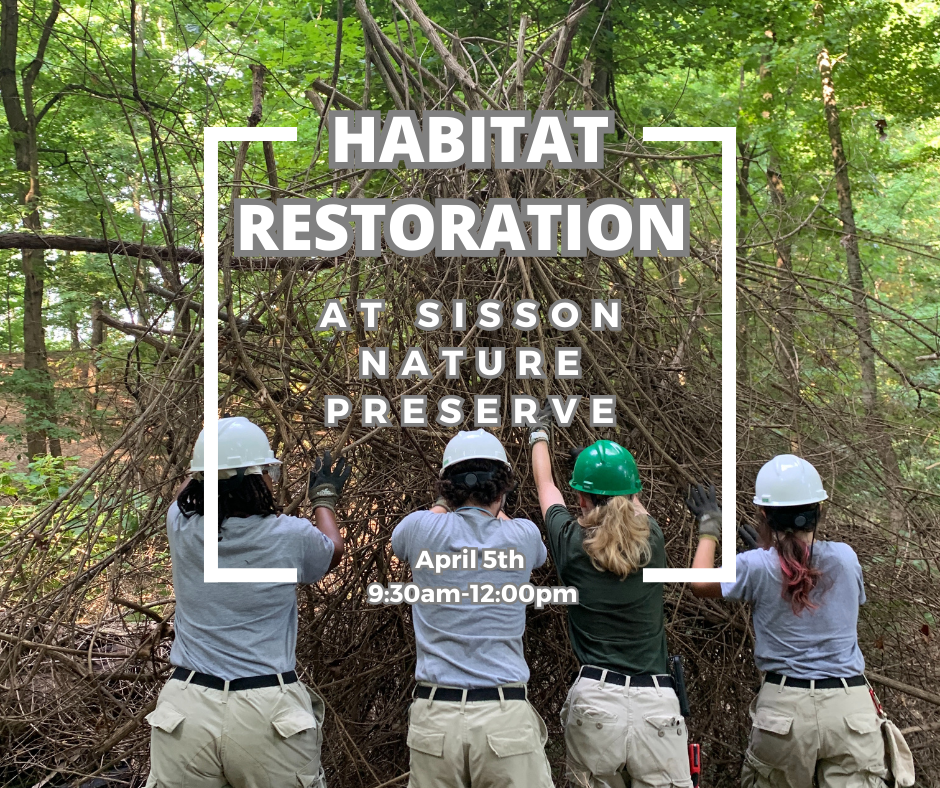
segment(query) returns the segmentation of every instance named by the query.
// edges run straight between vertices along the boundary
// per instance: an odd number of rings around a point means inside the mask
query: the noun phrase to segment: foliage
[[[718,473],[719,358],[718,161],[637,159],[627,155],[700,154],[714,147],[640,146],[644,126],[736,126],[739,149],[738,278],[739,492],[748,489],[761,456],[799,449],[820,465],[832,492],[831,535],[848,537],[863,560],[871,601],[861,623],[863,647],[871,668],[915,685],[938,682],[935,634],[940,430],[940,258],[940,4],[932,0],[848,0],[842,3],[617,0],[591,3],[578,25],[555,106],[583,107],[585,61],[595,107],[611,107],[618,117],[605,183],[580,182],[553,171],[550,188],[583,195],[588,188],[690,196],[697,254],[672,271],[663,260],[624,258],[590,281],[583,261],[551,261],[555,280],[579,296],[595,287],[623,298],[636,322],[599,360],[613,384],[686,473]],[[93,747],[135,716],[166,669],[167,627],[114,598],[163,605],[172,592],[162,518],[200,424],[200,314],[183,300],[201,301],[202,263],[183,251],[202,248],[202,126],[244,126],[252,108],[252,65],[265,67],[262,125],[298,127],[298,143],[273,145],[279,190],[288,195],[344,196],[359,177],[328,170],[326,125],[307,91],[319,79],[374,110],[394,110],[396,97],[376,63],[354,2],[343,2],[340,47],[336,0],[190,4],[65,1],[35,86],[44,233],[157,246],[164,255],[47,251],[44,317],[49,345],[58,360],[57,422],[1,425],[14,442],[30,427],[46,428],[64,440],[92,437],[116,450],[54,509],[50,506],[81,474],[70,459],[3,465],[0,564],[14,579],[0,595],[0,631],[25,640],[47,635],[65,648],[93,643],[100,621],[131,654],[149,636],[144,658],[130,657],[105,693],[75,677],[70,697],[83,699],[83,712],[47,727],[75,732],[64,748],[34,735],[41,724],[18,711],[0,714],[0,744],[23,774],[42,780],[51,761],[71,775],[109,767]],[[405,760],[398,699],[380,709],[375,698],[408,694],[388,677],[408,675],[413,649],[403,617],[367,615],[373,652],[358,652],[357,608],[337,622],[334,599],[358,600],[347,578],[392,572],[383,537],[403,511],[424,504],[432,481],[425,467],[441,436],[432,430],[411,439],[393,429],[367,439],[356,427],[344,436],[322,430],[319,399],[346,384],[358,343],[314,331],[318,308],[327,297],[388,296],[401,306],[379,337],[392,348],[419,343],[404,307],[459,287],[477,296],[502,277],[509,293],[525,287],[506,260],[406,261],[391,257],[352,263],[350,259],[233,263],[230,308],[245,322],[237,338],[223,326],[219,408],[252,415],[269,426],[288,462],[280,503],[300,511],[308,456],[344,438],[355,442],[360,470],[346,528],[360,543],[337,586],[302,592],[301,670],[341,694],[344,677],[362,669],[361,698],[332,694],[347,729],[377,756],[355,764],[343,739],[330,752],[344,785],[372,786],[394,777]],[[675,588],[669,597],[672,642],[690,657],[693,695],[723,688],[726,714],[694,720],[709,735],[708,784],[730,785],[739,761],[751,679],[750,637],[741,615],[692,602]],[[515,61],[520,16],[529,17],[526,54],[531,57],[571,8],[559,0],[491,2],[419,2],[461,62],[488,91]],[[876,350],[877,413],[863,413],[859,347],[817,61],[823,47],[831,54]],[[417,24],[387,0],[365,3],[385,37],[427,69],[409,88],[408,104],[447,105],[435,77],[461,102],[467,97]],[[652,507],[668,533],[670,559],[681,565],[692,540],[677,490],[687,481],[659,456],[639,427],[630,423],[617,436],[636,449],[653,481]],[[362,197],[466,192],[477,198],[496,188],[491,173],[414,173],[401,169],[362,181]],[[529,645],[540,699],[557,706],[557,678],[569,663],[562,616],[547,610],[530,627]],[[12,358],[22,351],[23,287],[18,251],[1,249],[0,345]],[[796,391],[787,389],[779,360],[783,241],[791,259]],[[20,230],[12,140],[0,126],[0,233]],[[21,7],[18,69],[31,64],[51,1]],[[20,410],[47,384],[15,368],[2,373],[0,397]],[[260,144],[247,149],[240,193],[267,198],[272,190]],[[0,673],[47,676],[50,658],[12,648],[0,652]],[[551,71],[552,42],[523,80],[527,107],[538,104]],[[891,708],[911,725],[930,724],[937,713],[895,694]],[[145,735],[132,725],[115,754],[144,769]],[[223,229],[239,147],[220,148]],[[95,300],[110,322],[100,345],[93,345]],[[917,748],[920,764],[940,765],[936,743]],[[544,186],[512,172],[512,193]],[[770,192],[770,172],[780,173],[784,196]],[[884,445],[897,457],[897,475],[885,467]],[[80,656],[71,667],[79,678],[88,665]],[[618,358],[637,379],[627,383]],[[468,378],[468,392],[487,384]]]

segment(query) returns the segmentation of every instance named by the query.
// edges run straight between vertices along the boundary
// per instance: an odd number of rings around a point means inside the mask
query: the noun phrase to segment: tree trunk
[[[19,26],[18,0],[0,0],[0,93],[13,144],[17,171],[27,176],[25,184],[20,183],[17,192],[18,202],[26,208],[24,224],[27,230],[37,234],[42,230],[39,209],[39,160],[32,88],[41,67],[51,32],[59,11],[59,1],[54,0],[40,37],[35,58],[22,72],[23,101],[20,98],[16,62]],[[49,373],[42,320],[44,281],[44,252],[40,249],[25,249],[21,251],[24,280],[24,315],[23,320],[24,370],[30,374],[31,392],[26,399],[27,453],[30,459],[47,452],[55,456],[62,455],[58,438],[47,436],[46,424],[56,424],[53,382]]]
[[[832,74],[832,63],[828,50],[823,48],[818,58],[825,115],[835,172],[835,183],[839,206],[839,214],[843,231],[841,243],[846,252],[848,280],[852,290],[853,309],[859,345],[859,354],[862,388],[862,402],[870,428],[875,436],[881,461],[888,477],[887,496],[890,502],[892,526],[897,530],[904,526],[903,508],[897,496],[900,483],[900,470],[889,434],[884,433],[884,425],[880,423],[877,393],[877,380],[870,314],[868,308],[853,207],[847,161],[844,148]]]
[[[100,354],[105,336],[105,327],[100,317],[104,305],[100,298],[95,298],[92,307],[92,329],[90,343],[90,356],[87,375],[90,395],[90,410],[97,410],[99,388],[98,377]]]
[[[836,103],[830,56],[827,50],[823,49],[819,56],[819,65],[825,114],[835,169],[835,182],[839,205],[839,214],[843,229],[842,245],[846,251],[848,278],[852,289],[853,307],[859,344],[863,404],[867,413],[871,414],[876,407],[877,385],[870,319],[865,296],[862,266],[859,252],[848,167],[842,139],[839,112]]]
[[[779,218],[774,243],[777,271],[777,308],[774,318],[775,335],[773,345],[776,362],[782,377],[786,380],[792,408],[790,437],[791,451],[795,454],[801,454],[799,418],[802,405],[799,384],[799,367],[794,338],[796,294],[791,262],[791,245],[789,240],[778,237],[787,233],[788,226],[785,188],[780,163],[776,155],[772,151],[767,171],[767,178],[772,204]]]
[[[749,173],[754,147],[749,142],[738,143],[738,145],[741,161],[737,183],[739,208],[739,215],[741,219],[746,219],[748,214],[748,208],[750,204],[749,183]],[[742,238],[746,230],[745,222],[742,222],[739,227],[739,238]]]

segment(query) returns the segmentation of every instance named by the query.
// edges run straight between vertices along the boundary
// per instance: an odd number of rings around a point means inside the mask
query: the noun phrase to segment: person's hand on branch
[[[568,449],[569,465],[572,471],[577,461],[578,457],[585,447],[581,445],[577,445]]]
[[[744,551],[759,548],[759,534],[750,524],[744,523],[738,527],[738,533],[742,541],[745,545]]]
[[[537,442],[544,442],[549,443],[551,440],[551,434],[554,421],[553,411],[550,403],[546,401],[536,415],[534,423],[529,426],[529,442],[530,446],[534,446]]]
[[[439,514],[441,514],[453,511],[446,499],[442,496],[439,496],[432,506],[430,511]]]
[[[504,504],[501,511],[511,519],[510,513],[514,511],[517,504],[519,496],[519,488],[520,484],[518,480],[513,485],[511,489],[507,491]]]
[[[529,428],[529,443],[532,448],[532,466],[534,480],[536,484],[541,513],[544,517],[550,507],[557,504],[564,505],[564,498],[554,483],[549,450],[552,426],[554,422],[553,411],[547,400],[535,417],[535,421]]]
[[[322,458],[317,458],[310,474],[308,486],[308,496],[314,508],[323,507],[335,512],[335,508],[343,489],[351,473],[351,467],[343,456],[333,462],[330,451],[326,451]]]
[[[686,505],[698,522],[700,538],[693,558],[692,567],[696,569],[710,569],[714,567],[715,554],[721,536],[722,512],[717,500],[716,492],[713,484],[706,485],[691,485]],[[708,582],[692,582],[691,587],[694,596],[706,598],[717,598],[722,595],[720,583],[710,581]]]
[[[698,522],[700,538],[711,539],[717,542],[721,539],[722,519],[722,512],[717,500],[714,484],[709,483],[707,487],[703,485],[691,485],[686,505]]]

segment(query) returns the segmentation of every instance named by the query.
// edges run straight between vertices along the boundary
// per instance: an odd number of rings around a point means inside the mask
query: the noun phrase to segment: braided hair
[[[278,513],[278,508],[266,483],[260,473],[219,480],[219,517],[220,539],[224,521],[233,516],[266,516]],[[192,479],[179,495],[177,502],[181,512],[187,518],[195,514],[202,516],[204,512],[204,485],[202,480]]]

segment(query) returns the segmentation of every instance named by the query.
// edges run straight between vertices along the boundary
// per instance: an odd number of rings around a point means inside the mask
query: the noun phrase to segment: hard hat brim
[[[485,454],[463,457],[458,460],[450,463],[442,467],[439,473],[439,478],[442,478],[445,470],[449,469],[469,460],[482,459],[488,459],[503,464],[510,472],[512,469],[511,463],[493,457]]]
[[[821,496],[817,496],[808,498],[793,500],[764,502],[757,495],[752,499],[755,505],[766,507],[785,507],[806,505],[814,503],[818,503],[828,499],[828,494],[823,492]]]
[[[230,470],[244,467],[274,465],[283,465],[282,461],[272,458],[266,459],[267,460],[252,462],[247,464],[229,465],[227,464],[218,466],[217,470]],[[191,465],[189,469],[189,473],[198,472],[205,472],[204,464],[197,467]]]
[[[586,489],[581,485],[573,480],[569,480],[569,485],[572,489],[586,494],[601,495],[610,497],[621,496],[628,496],[636,494],[642,491],[642,487],[634,489],[630,488],[626,490],[614,491],[595,489]]]

